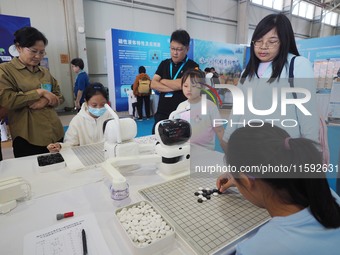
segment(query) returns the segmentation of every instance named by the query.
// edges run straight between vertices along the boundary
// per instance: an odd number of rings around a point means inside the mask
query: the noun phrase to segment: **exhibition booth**
[[[152,77],[161,61],[170,57],[169,42],[170,44],[170,36],[115,29],[112,29],[106,32],[106,42],[108,75],[110,98],[113,103],[113,107],[118,111],[127,111],[131,112],[131,106],[128,102],[128,97],[127,92],[133,83],[138,72],[138,67],[142,65],[146,67],[147,74]],[[329,124],[328,140],[330,148],[331,163],[335,165],[338,164],[340,133],[338,124],[340,121],[340,83],[337,78],[340,67],[340,36],[327,37],[299,40],[297,42],[298,49],[301,55],[309,59],[313,65],[317,88],[317,94],[318,114],[324,118]],[[235,85],[249,58],[249,47],[242,45],[191,39],[190,49],[187,55],[199,64],[201,71],[208,67],[215,67],[215,69],[220,76],[220,82],[226,84]],[[232,105],[232,94],[226,89],[218,89],[219,95],[223,103],[220,107],[225,108]],[[336,176],[334,172],[328,175],[331,186],[335,189]],[[157,105],[153,103],[153,112],[155,112]]]

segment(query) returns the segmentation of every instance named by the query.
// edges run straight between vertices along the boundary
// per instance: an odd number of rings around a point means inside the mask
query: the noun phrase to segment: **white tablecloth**
[[[17,207],[10,212],[0,216],[0,253],[4,255],[16,255],[23,254],[23,244],[25,235],[38,230],[46,228],[60,222],[56,220],[56,214],[74,211],[75,217],[89,214],[94,214],[108,246],[113,255],[126,255],[130,253],[126,245],[122,245],[123,241],[113,217],[116,209],[123,206],[143,200],[142,196],[138,192],[140,189],[166,181],[165,179],[156,174],[156,168],[152,166],[145,166],[139,169],[124,174],[129,184],[130,190],[130,194],[129,198],[119,201],[112,200],[110,196],[110,192],[105,181],[103,181],[103,173],[101,168],[95,168],[73,173],[66,168],[46,173],[42,173],[37,170],[36,156],[32,156],[15,159],[4,160],[0,164],[0,179],[11,176],[20,176],[26,179],[32,185],[32,197],[30,200],[19,202]],[[173,255],[178,254],[189,255],[193,253],[182,241],[177,235],[175,244],[164,253]],[[203,154],[210,160],[213,160],[213,156],[203,150]],[[215,162],[221,162],[222,158],[221,154],[217,152],[217,158]],[[63,219],[64,222],[69,219]]]

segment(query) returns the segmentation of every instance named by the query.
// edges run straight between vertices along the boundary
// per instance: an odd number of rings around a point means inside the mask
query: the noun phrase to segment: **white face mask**
[[[104,107],[100,108],[96,108],[88,107],[88,109],[89,113],[90,113],[95,116],[98,117],[102,116],[106,111],[106,108]]]

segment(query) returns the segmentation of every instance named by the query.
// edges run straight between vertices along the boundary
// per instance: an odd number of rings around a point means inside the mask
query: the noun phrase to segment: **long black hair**
[[[272,73],[270,78],[267,82],[271,83],[277,79],[279,79],[283,68],[288,65],[287,58],[289,53],[299,56],[300,55],[297,48],[291,23],[287,17],[283,14],[270,14],[262,19],[256,27],[252,37],[252,42],[250,48],[250,59],[241,77],[241,81],[242,85],[247,77],[251,80],[255,75],[258,76],[257,72],[260,62],[260,61],[256,56],[254,50],[254,46],[253,42],[260,39],[271,30],[275,28],[280,42],[279,47],[279,54],[273,59],[272,66]]]
[[[226,154],[227,163],[236,169],[241,169],[241,167],[268,166],[296,166],[299,172],[299,166],[318,166],[322,165],[322,158],[320,153],[312,140],[301,138],[290,138],[286,131],[269,123],[265,123],[263,126],[257,127],[246,126],[235,130],[228,141],[228,148]],[[269,178],[261,172],[252,171],[250,175],[268,184],[276,193],[283,203],[298,205],[304,208],[309,206],[312,214],[321,224],[327,228],[335,228],[340,227],[340,207],[336,202],[331,193],[326,177],[324,173],[312,173],[314,176],[304,174],[298,178],[294,178],[294,176],[287,176],[287,173],[278,173],[283,175]],[[232,173],[236,181],[239,182],[239,173]]]

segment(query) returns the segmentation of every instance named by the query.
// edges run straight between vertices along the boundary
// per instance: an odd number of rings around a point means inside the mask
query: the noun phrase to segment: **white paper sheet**
[[[82,237],[81,233],[83,229],[86,231],[87,246],[89,255],[94,254],[107,255],[111,254],[100,230],[95,217],[93,214],[67,219],[65,219],[59,224],[54,225],[45,229],[30,233],[24,237],[24,255],[52,255],[83,255]]]

